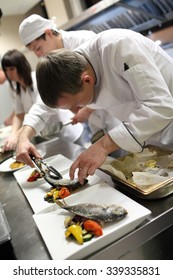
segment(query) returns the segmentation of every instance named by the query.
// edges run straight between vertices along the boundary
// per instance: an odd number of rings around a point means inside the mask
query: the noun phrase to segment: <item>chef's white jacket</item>
[[[121,29],[112,29],[97,34],[89,43],[87,42],[75,50],[85,56],[89,61],[94,69],[96,75],[95,96],[93,103],[88,106],[95,109],[101,108],[106,110],[113,116],[119,120],[119,124],[109,131],[109,135],[115,143],[125,150],[133,152],[140,152],[146,143],[162,146],[173,149],[173,59],[156,44],[151,40],[138,33],[129,30]]]
[[[21,94],[19,95],[15,94],[14,97],[14,110],[16,114],[18,114],[22,113],[27,114],[30,109],[34,103],[38,100],[42,103],[38,92],[36,78],[36,74],[34,70],[32,73],[32,80],[33,84],[32,89],[28,87],[25,92],[21,86]],[[55,109],[54,111],[53,109],[51,116],[45,121],[45,125],[43,127],[40,131],[43,136],[49,135],[59,130],[59,122],[63,122],[64,123],[69,122],[72,117],[73,117],[73,113],[69,110]],[[78,140],[81,135],[83,131],[83,127],[80,123],[73,126],[74,125],[69,125],[61,130],[61,134],[64,139],[74,142]]]

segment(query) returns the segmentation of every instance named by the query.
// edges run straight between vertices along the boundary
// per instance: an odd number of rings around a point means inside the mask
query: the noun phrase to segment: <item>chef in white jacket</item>
[[[173,59],[160,47],[151,40],[138,33],[130,30],[120,29],[112,29],[98,34],[90,41],[84,44],[72,52],[65,50],[60,50],[50,53],[40,61],[37,67],[37,81],[40,94],[44,103],[52,107],[56,107],[66,109],[77,106],[88,106],[95,109],[102,108],[106,110],[113,116],[119,120],[119,125],[117,125],[80,155],[74,162],[70,169],[70,177],[74,178],[75,169],[78,169],[78,177],[81,182],[89,175],[93,175],[96,169],[105,161],[106,157],[110,152],[118,150],[120,147],[127,151],[134,152],[141,152],[147,143],[153,144],[167,148],[173,149]],[[51,74],[56,82],[52,86],[50,83],[50,78]],[[59,76],[63,71],[63,77]],[[61,78],[61,84],[58,83]],[[53,66],[54,71],[51,70]]]
[[[72,50],[77,47],[81,44],[95,36],[95,32],[83,30],[81,31],[68,31],[58,30],[53,22],[42,17],[38,15],[33,14],[27,18],[20,24],[19,31],[19,36],[24,45],[31,51],[32,51],[39,57],[43,56],[49,51],[61,48],[66,48]],[[58,123],[54,121],[55,120],[50,121],[50,115],[55,112],[55,109],[51,109],[42,102],[41,99],[37,99],[37,101],[31,108],[29,112],[25,117],[23,124],[24,126],[21,134],[19,138],[17,149],[19,153],[24,153],[28,154],[27,152],[34,149],[33,145],[30,143],[29,145],[28,139],[30,139],[36,134],[43,130],[47,121],[52,124],[52,128],[50,127],[51,131],[54,125],[58,132]],[[103,130],[105,132],[115,125],[116,120],[106,113],[107,123],[104,118],[105,114],[104,110],[98,110],[96,113],[86,108],[87,110],[87,115],[90,114],[89,121],[89,126],[93,135],[97,133],[99,130]],[[84,122],[88,120],[87,116],[86,119],[81,120]],[[66,139],[68,136],[66,134]]]

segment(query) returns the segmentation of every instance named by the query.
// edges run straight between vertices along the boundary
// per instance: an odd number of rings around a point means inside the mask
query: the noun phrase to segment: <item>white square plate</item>
[[[32,168],[27,166],[21,170],[14,172],[14,175],[17,181],[29,202],[34,212],[35,213],[39,212],[44,209],[50,206],[50,205],[51,204],[44,200],[44,197],[46,193],[50,190],[51,185],[48,184],[44,179],[40,179],[34,182],[27,182],[27,179],[35,168]],[[48,158],[43,160],[47,163],[52,166],[58,170],[63,176],[65,178],[69,178],[69,167],[71,166],[72,162],[72,161],[65,157],[59,154]],[[102,179],[95,175],[94,176],[90,176],[88,179],[89,183],[84,186],[75,190],[73,193],[75,193],[93,185],[103,181]]]
[[[75,241],[69,240],[65,238],[65,234],[64,221],[65,217],[71,215],[68,211],[61,209],[58,205],[54,204],[33,216],[38,228],[53,259],[57,259],[61,260],[68,259],[81,259],[86,257],[92,253],[100,249],[128,233],[134,229],[148,217],[151,213],[149,210],[118,191],[104,182],[95,185],[89,188],[84,189],[77,193],[66,198],[65,201],[68,205],[72,205],[80,203],[94,203],[98,204],[103,205],[117,204],[122,206],[128,211],[128,215],[123,219],[116,222],[106,223],[103,228],[103,236],[94,238],[92,240],[87,242],[82,245],[78,245]]]

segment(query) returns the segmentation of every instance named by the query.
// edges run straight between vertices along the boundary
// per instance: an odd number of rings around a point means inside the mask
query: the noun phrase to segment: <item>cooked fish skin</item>
[[[48,183],[54,187],[56,187],[58,190],[58,186],[60,189],[63,185],[64,186],[68,187],[73,190],[74,189],[79,187],[84,185],[88,183],[88,180],[86,179],[85,178],[84,183],[83,185],[77,180],[79,179],[74,179],[74,180],[63,178],[59,179],[55,179],[50,177],[49,174],[45,174],[44,178]]]
[[[116,221],[124,218],[128,213],[126,209],[121,206],[115,204],[111,205],[105,206],[89,203],[78,204],[70,206],[60,201],[56,201],[57,204],[62,208],[76,215],[77,215],[90,219],[100,222],[104,223]]]

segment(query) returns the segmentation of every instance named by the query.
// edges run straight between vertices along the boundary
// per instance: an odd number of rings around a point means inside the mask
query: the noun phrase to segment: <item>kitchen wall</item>
[[[45,5],[48,15],[49,18],[52,19],[52,17],[55,18],[55,23],[56,21],[57,26],[59,26],[63,24],[69,20],[68,15],[65,4],[63,0],[58,0],[58,6],[57,4],[57,0],[46,0],[44,1]]]

